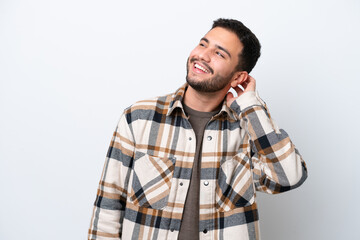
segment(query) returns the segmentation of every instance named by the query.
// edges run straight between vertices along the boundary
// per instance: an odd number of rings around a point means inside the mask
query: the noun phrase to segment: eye
[[[221,57],[224,58],[224,56],[221,52],[217,51],[216,54]]]
[[[203,43],[199,43],[199,46],[204,47],[205,47],[205,44]]]

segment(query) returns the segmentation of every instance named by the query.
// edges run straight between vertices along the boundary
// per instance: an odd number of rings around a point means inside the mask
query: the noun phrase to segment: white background
[[[356,0],[246,1],[122,1],[66,0],[58,1],[34,0],[30,1],[12,0],[0,0],[0,239],[85,239],[98,184],[108,145],[122,110],[138,100],[173,92],[185,82],[185,63],[189,53],[211,26],[213,20],[221,17],[241,19],[258,37],[262,45],[262,55],[252,74],[257,80],[259,93],[266,102],[279,126],[287,131],[305,159],[309,170],[309,177],[302,187],[293,191],[275,196],[258,194],[262,239],[292,240],[315,239],[355,239],[359,236],[358,226],[360,188],[355,174],[359,171],[359,99],[357,95],[359,84],[360,1]]]

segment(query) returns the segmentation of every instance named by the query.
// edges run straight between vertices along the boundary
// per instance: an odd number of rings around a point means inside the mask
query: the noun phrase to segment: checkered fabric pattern
[[[100,182],[91,220],[88,239],[177,239],[190,181],[196,144],[196,137],[182,107],[182,101],[187,85],[185,84],[173,94],[138,102],[125,110],[120,119],[111,141]],[[274,194],[290,190],[302,184],[307,176],[306,165],[285,131],[279,129],[270,116],[267,107],[255,92],[245,92],[229,108],[224,101],[221,111],[212,118],[205,128],[202,150],[200,198],[200,209],[199,238],[212,240],[231,239],[259,239],[258,213],[255,197],[257,191]]]

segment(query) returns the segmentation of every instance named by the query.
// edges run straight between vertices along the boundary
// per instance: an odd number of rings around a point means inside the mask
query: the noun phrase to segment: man
[[[256,63],[260,55],[260,45],[255,35],[239,21],[228,19],[217,19],[212,28],[190,54],[187,63],[187,83],[173,94],[138,102],[125,110],[119,121],[110,146],[98,190],[89,231],[89,239],[259,239],[258,216],[255,194],[255,190],[275,194],[299,187],[307,177],[306,165],[286,133],[278,128],[271,118],[265,104],[255,92],[255,79],[248,75]],[[231,87],[238,94],[227,93]]]

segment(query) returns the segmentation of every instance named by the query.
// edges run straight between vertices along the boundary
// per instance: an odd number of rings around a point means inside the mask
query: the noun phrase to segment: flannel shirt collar
[[[172,96],[172,98],[170,102],[167,114],[167,116],[169,116],[173,113],[175,109],[179,108],[184,114],[184,111],[182,103],[188,84],[184,83]],[[221,109],[214,117],[214,118],[218,118],[222,116],[225,116],[230,119],[236,121],[236,119],[237,121],[236,114],[232,109],[227,106],[226,99],[224,99]]]

